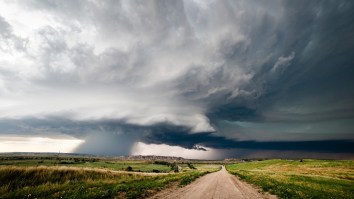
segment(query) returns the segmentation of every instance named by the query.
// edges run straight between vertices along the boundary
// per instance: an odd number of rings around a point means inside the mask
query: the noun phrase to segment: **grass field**
[[[105,161],[103,160],[91,162],[89,161],[83,161],[77,162],[69,160],[60,161],[54,160],[7,160],[0,162],[0,166],[4,165],[19,166],[62,166],[74,167],[95,168],[99,168],[115,170],[121,171],[126,170],[128,166],[132,167],[133,171],[144,172],[153,172],[153,170],[157,170],[160,172],[171,172],[171,167],[166,165],[156,164],[152,162],[142,161]]]
[[[127,170],[127,167],[132,167],[132,171],[139,172],[149,172],[168,173],[172,171],[171,165],[174,162],[162,161],[153,161],[125,160],[116,160],[94,159],[88,158],[77,161],[70,158],[64,157],[60,160],[55,159],[55,157],[44,158],[40,158],[36,157],[39,159],[12,159],[8,160],[0,159],[0,166],[20,166],[24,167],[33,166],[65,166],[69,167],[96,168],[107,169],[119,171],[123,171]],[[196,169],[201,170],[209,170],[218,169],[220,166],[216,164],[193,164]],[[183,168],[183,171],[187,171],[191,170],[187,163],[176,163]]]
[[[354,198],[354,161],[342,161],[320,160],[265,160],[263,161],[257,161],[234,164],[227,166],[227,170],[231,173],[238,176],[252,184],[262,187],[263,191],[268,191],[282,198],[336,198],[340,199],[347,198]]]
[[[0,161],[0,198],[143,198],[153,194],[155,192],[173,184],[178,184],[182,186],[188,184],[201,176],[219,169],[219,165],[197,165],[192,169],[186,164],[178,164],[184,169],[179,173],[175,173],[171,170],[171,166],[161,164],[157,164],[152,161],[116,161],[96,160],[93,162],[79,162],[73,163],[66,161],[59,162],[55,160],[38,160],[28,159],[26,160],[4,160]],[[155,171],[171,173],[161,175],[142,175],[132,172],[118,173],[117,170],[125,170],[128,166],[132,167],[133,171],[148,172]]]

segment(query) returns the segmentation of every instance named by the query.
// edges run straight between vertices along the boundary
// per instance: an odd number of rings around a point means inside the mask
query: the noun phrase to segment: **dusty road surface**
[[[162,191],[151,198],[181,199],[236,199],[240,198],[241,199],[245,198],[249,199],[260,198],[275,198],[277,197],[272,195],[266,194],[262,194],[258,192],[255,188],[248,184],[239,180],[239,179],[232,175],[228,173],[226,169],[223,166],[220,171],[213,173],[209,174],[198,179],[192,183],[184,187],[173,190],[174,189],[169,189]]]

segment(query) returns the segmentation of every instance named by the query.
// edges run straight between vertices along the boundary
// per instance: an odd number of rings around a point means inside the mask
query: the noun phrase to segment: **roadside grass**
[[[197,170],[173,174],[149,176],[127,173],[117,173],[110,171],[94,170],[81,168],[59,167],[52,167],[40,166],[36,167],[2,166],[0,169],[0,198],[117,198],[143,198],[151,195],[155,192],[176,183],[182,186],[187,184],[193,181],[197,178],[210,172],[211,171],[201,171]]]
[[[173,170],[171,166],[174,162],[160,161],[138,161],[134,160],[124,161],[119,160],[115,161],[109,160],[97,159],[93,161],[90,159],[77,161],[69,159],[58,160],[54,159],[27,159],[23,160],[0,160],[0,167],[5,166],[21,166],[25,167],[34,166],[61,166],[87,168],[94,168],[107,169],[119,171],[125,171],[128,167],[132,167],[132,171],[139,172],[147,172],[168,173]],[[202,171],[208,171],[212,172],[220,170],[220,165],[214,164],[204,164],[196,163],[198,164],[190,163],[176,163],[182,167],[183,172],[195,170],[196,169]]]
[[[181,176],[181,180],[179,182],[180,185],[183,186],[187,185],[194,181],[196,179],[206,174],[211,173],[210,171],[193,171],[186,173],[189,175],[185,175]]]
[[[229,172],[251,183],[261,187],[264,190],[283,198],[350,198],[354,198],[354,161],[320,160],[311,160],[271,160],[257,161],[233,164],[226,167]]]
[[[51,160],[2,160],[0,163],[0,167],[5,165],[20,166],[28,167],[29,166],[63,166],[72,167],[95,168],[110,169],[112,170],[123,171],[127,169],[128,166],[132,167],[132,171],[141,172],[150,172],[157,171],[163,173],[167,173],[171,171],[171,167],[167,165],[155,164],[153,162],[143,161],[107,161],[103,160],[89,161],[60,160],[62,161],[55,160],[49,159]]]
[[[156,164],[149,162],[129,161],[130,162],[116,161],[100,161],[98,162],[91,162],[83,163],[75,165],[76,164],[66,166],[70,166],[88,167],[93,168],[105,168],[115,170],[125,170],[130,166],[133,170],[131,171],[142,172],[149,172],[158,171],[162,173],[167,173],[171,171],[171,167],[164,165]]]
[[[221,165],[213,164],[192,164],[199,170],[206,171],[210,171],[215,172],[220,170],[221,169]]]

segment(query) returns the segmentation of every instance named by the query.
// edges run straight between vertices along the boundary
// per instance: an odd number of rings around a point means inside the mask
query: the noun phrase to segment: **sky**
[[[315,158],[354,159],[354,2],[350,0],[327,1],[255,0],[186,0],[182,1],[108,0],[2,0],[0,4],[0,152],[66,152],[105,155],[162,155],[201,159],[246,158]]]

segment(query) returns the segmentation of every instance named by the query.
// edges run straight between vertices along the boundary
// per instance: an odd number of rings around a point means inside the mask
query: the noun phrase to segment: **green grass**
[[[64,159],[60,161],[53,159],[25,159],[23,160],[0,160],[0,167],[5,166],[20,166],[24,167],[35,166],[61,166],[87,168],[95,168],[108,169],[113,170],[122,171],[126,170],[129,166],[133,168],[133,171],[138,172],[152,172],[157,171],[160,173],[168,173],[172,171],[171,163],[162,161],[138,161],[134,160],[126,161],[117,160],[117,161],[99,159],[94,161],[90,159],[86,161],[85,159],[78,161]],[[189,164],[195,167],[195,169],[203,171],[216,171],[220,169],[220,165],[214,164]],[[186,163],[182,164],[177,164],[183,168],[183,171],[189,171],[194,170]]]
[[[0,169],[0,198],[116,198],[143,198],[174,183],[185,185],[191,182],[197,178],[209,172],[205,171],[193,171],[175,174],[171,174],[154,176],[148,176],[126,173],[117,173],[113,171],[106,171],[80,168],[60,167],[34,167],[2,166]]]
[[[218,170],[220,166],[209,164],[177,164],[184,169],[179,173],[174,173],[172,169],[175,162],[153,161],[119,160],[99,158],[69,157],[57,157],[53,156],[49,157],[35,156],[17,157],[5,156],[0,161],[0,198],[143,198],[149,196],[162,189],[176,184],[182,186],[189,184],[197,178],[208,173],[213,172]],[[129,166],[133,168],[134,173],[124,172],[115,172],[126,170]],[[143,174],[146,172],[150,173],[153,172],[166,173],[163,175],[157,175]],[[138,174],[134,172],[142,172],[142,174]]]
[[[209,171],[213,171],[213,172],[217,171],[221,169],[221,165],[213,164],[193,164],[196,169],[200,170]]]
[[[95,168],[99,168],[124,171],[129,166],[133,167],[133,171],[140,172],[153,172],[153,170],[157,170],[163,173],[167,173],[171,171],[171,167],[167,166],[168,165],[153,164],[153,162],[143,161],[106,161],[102,160],[94,161],[80,161],[76,162],[73,160],[63,160],[61,161],[49,159],[50,160],[33,160],[6,160],[0,161],[0,166],[8,165],[17,166],[26,166],[24,167],[33,166],[65,166],[72,167]]]
[[[66,165],[69,166],[74,166],[96,168],[105,168],[115,170],[124,170],[129,166],[133,167],[133,171],[142,172],[153,172],[153,170],[157,170],[160,172],[167,173],[171,171],[171,169],[169,166],[165,165],[154,164],[149,162],[136,162],[138,161],[123,162],[115,161],[117,162],[111,161],[113,162],[102,161],[98,161],[100,162],[90,162],[78,164]]]
[[[303,160],[302,162],[298,160],[266,160],[264,161],[258,161],[234,164],[226,166],[229,172],[240,177],[245,180],[260,187],[264,190],[277,195],[282,198],[343,198],[354,198],[354,161],[342,161],[320,160]]]

